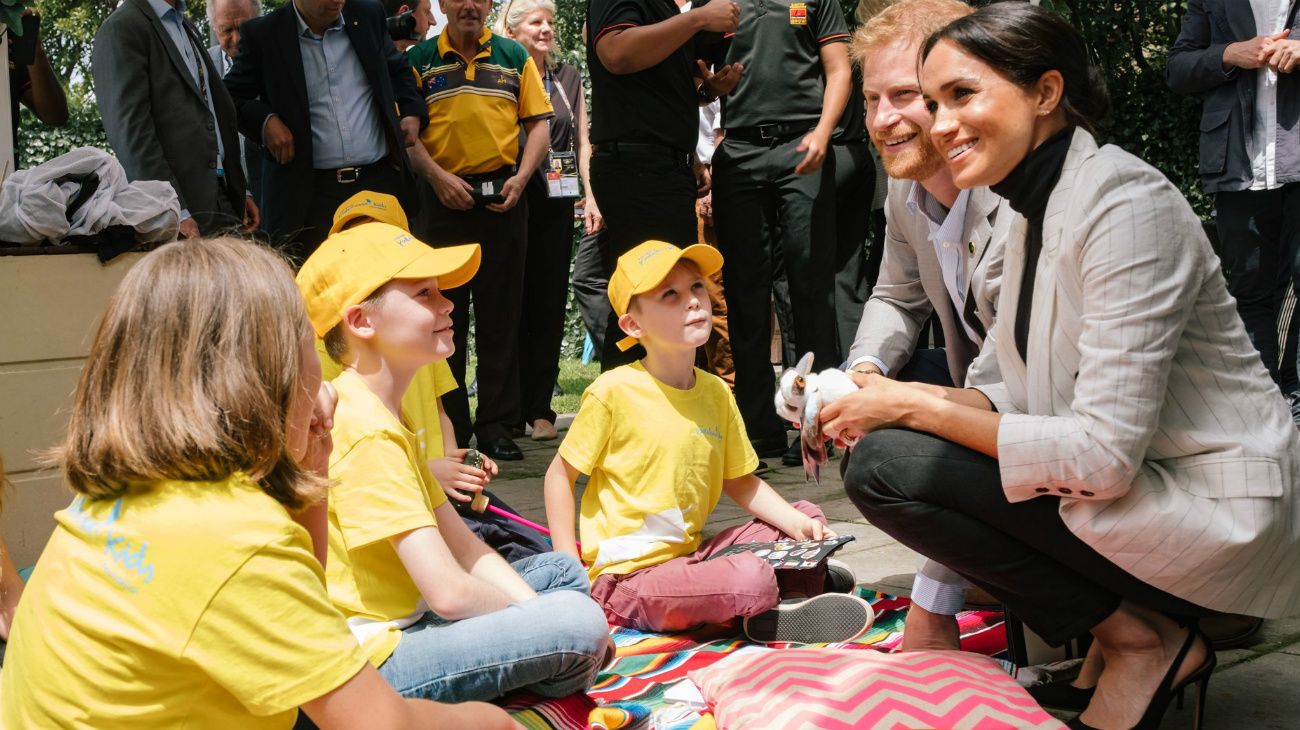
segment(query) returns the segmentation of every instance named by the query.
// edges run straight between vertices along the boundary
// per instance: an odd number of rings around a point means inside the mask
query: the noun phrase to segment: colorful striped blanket
[[[708,627],[683,634],[664,635],[619,628],[610,630],[618,648],[616,661],[601,675],[589,693],[551,700],[520,692],[502,702],[517,721],[530,730],[687,730],[708,719],[698,711],[664,700],[664,693],[692,670],[705,667],[748,645],[737,624]],[[877,593],[862,593],[871,602],[877,616],[870,632],[851,643],[824,645],[836,648],[890,651],[899,645],[908,600]],[[1006,638],[1002,614],[996,611],[967,611],[958,616],[963,649],[1005,660]],[[769,645],[785,649],[791,645]]]

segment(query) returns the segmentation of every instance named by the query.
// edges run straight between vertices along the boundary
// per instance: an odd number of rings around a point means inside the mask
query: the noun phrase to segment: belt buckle
[[[777,125],[759,125],[757,128],[760,140],[768,141],[776,139],[778,136],[775,132]]]
[[[353,184],[360,178],[360,167],[338,168],[335,173],[337,182],[341,184]]]

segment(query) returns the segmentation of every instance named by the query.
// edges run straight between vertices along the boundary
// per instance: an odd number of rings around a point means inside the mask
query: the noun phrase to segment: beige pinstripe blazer
[[[912,212],[906,205],[914,186],[920,184],[910,180],[890,180],[886,207],[887,229],[880,276],[865,307],[847,362],[866,356],[878,358],[895,374],[912,356],[921,327],[932,311],[938,314],[945,340],[949,370],[957,387],[965,383],[967,367],[977,355],[980,343],[970,343],[945,284],[925,217]],[[971,190],[962,231],[963,245],[968,246],[963,285],[975,301],[976,312],[986,331],[992,323],[1001,265],[1000,251],[990,249],[989,242],[993,226],[991,219],[1003,200],[984,187]]]
[[[1277,618],[1300,610],[1300,439],[1282,397],[1250,343],[1201,224],[1178,190],[1150,165],[1112,145],[1099,149],[1091,135],[1078,129],[1045,213],[1042,253],[1037,268],[1026,365],[1014,345],[1014,326],[1024,264],[1025,219],[1018,215],[1001,216],[994,237],[1006,237],[1006,254],[997,321],[985,344],[1001,382],[980,387],[1004,415],[998,435],[1000,471],[1007,499],[1013,503],[1044,494],[1060,494],[1062,519],[1075,534],[1113,562],[1152,585],[1197,604],[1222,611]]]

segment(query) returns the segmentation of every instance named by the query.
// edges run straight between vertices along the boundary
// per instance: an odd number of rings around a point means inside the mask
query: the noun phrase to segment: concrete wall
[[[71,494],[56,471],[39,468],[36,454],[56,443],[65,429],[73,391],[106,301],[124,275],[142,254],[124,254],[102,265],[93,254],[38,255],[0,256],[0,355],[0,450],[14,488],[4,496],[4,510],[0,520],[0,531],[18,567],[33,565],[54,527],[52,514],[68,504]]]

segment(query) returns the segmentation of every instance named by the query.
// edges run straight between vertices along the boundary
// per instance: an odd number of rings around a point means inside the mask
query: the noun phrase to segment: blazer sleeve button
[[[1035,492],[1040,493],[1047,493],[1051,490],[1050,489],[1045,487],[1040,487],[1035,489]]]
[[[1068,495],[1072,494],[1072,490],[1068,488],[1062,487],[1057,489],[1060,494]]]

